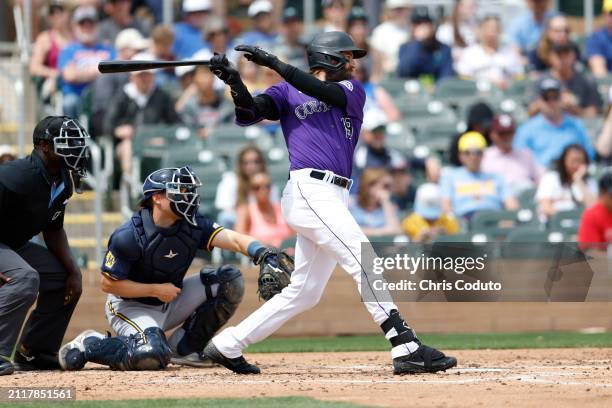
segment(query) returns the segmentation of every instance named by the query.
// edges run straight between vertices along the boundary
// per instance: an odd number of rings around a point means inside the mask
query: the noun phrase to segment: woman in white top
[[[558,212],[572,210],[581,207],[590,207],[597,199],[597,183],[586,174],[589,163],[587,152],[580,144],[571,144],[565,148],[557,163],[557,169],[546,173],[541,179],[535,197],[538,204],[538,211],[542,219],[546,219]]]
[[[456,62],[460,57],[462,52],[465,48],[474,44],[477,42],[477,32],[478,24],[476,16],[477,4],[477,0],[456,0],[450,19],[446,22],[440,25],[436,33],[436,39],[452,48],[453,58]]]
[[[463,51],[455,66],[458,75],[471,78],[477,80],[485,80],[490,82],[502,89],[506,89],[512,80],[523,75],[523,68],[520,57],[516,50],[509,46],[502,46],[499,41],[502,31],[500,18],[496,16],[487,16],[481,22],[479,26],[479,43],[470,46]]]

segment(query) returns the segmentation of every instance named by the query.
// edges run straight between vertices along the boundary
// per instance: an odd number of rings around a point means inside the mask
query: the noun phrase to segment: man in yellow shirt
[[[402,225],[403,230],[413,242],[429,242],[433,241],[435,237],[441,234],[454,234],[458,233],[460,228],[457,219],[450,215],[442,214],[442,201],[440,189],[435,183],[425,183],[419,187],[416,193],[414,212],[403,220]]]

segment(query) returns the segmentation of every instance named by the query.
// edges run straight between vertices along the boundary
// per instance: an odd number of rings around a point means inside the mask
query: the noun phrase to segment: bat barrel
[[[117,60],[113,61],[101,61],[98,65],[99,72],[105,74],[110,73],[131,72],[149,70],[163,68],[183,66],[190,66],[209,65],[209,60],[167,61],[148,61],[130,60],[128,61]]]

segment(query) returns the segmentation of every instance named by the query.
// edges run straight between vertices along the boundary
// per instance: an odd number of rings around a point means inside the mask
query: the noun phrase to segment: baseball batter
[[[353,278],[360,289],[362,267],[360,263],[362,243],[368,240],[347,209],[353,156],[362,123],[365,94],[362,85],[350,75],[355,68],[354,59],[366,56],[366,51],[356,47],[350,36],[342,32],[328,32],[317,35],[307,49],[310,74],[282,62],[275,56],[259,48],[240,45],[235,50],[244,52],[248,60],[277,71],[286,80],[271,87],[259,96],[252,97],[241,80],[239,74],[223,55],[215,55],[211,61],[210,69],[230,87],[236,110],[237,125],[248,126],[265,119],[280,120],[290,158],[290,178],[283,192],[281,203],[284,216],[297,234],[295,253],[295,268],[288,286],[235,327],[228,327],[212,339],[204,349],[205,356],[237,373],[259,373],[259,368],[246,362],[241,352],[244,348],[267,337],[292,317],[317,304],[336,265],[340,264]],[[391,344],[394,373],[399,374],[445,370],[457,364],[457,360],[421,343],[399,313],[394,303],[373,301],[364,304]]]

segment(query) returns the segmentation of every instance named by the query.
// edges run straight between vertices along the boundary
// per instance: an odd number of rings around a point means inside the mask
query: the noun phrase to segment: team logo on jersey
[[[109,250],[106,255],[104,265],[108,268],[112,268],[114,265],[116,261],[116,259],[114,255],[112,254],[110,250]]]
[[[178,255],[178,253],[174,253],[171,249],[168,254],[164,255],[165,258],[172,259]]]
[[[332,108],[324,102],[316,100],[310,100],[296,107],[294,111],[297,118],[301,120],[305,119],[310,115],[321,112],[327,112]]]
[[[345,87],[351,91],[353,91],[354,87],[353,88],[353,83],[347,80],[344,80],[339,82],[339,84],[341,84],[345,86]]]

